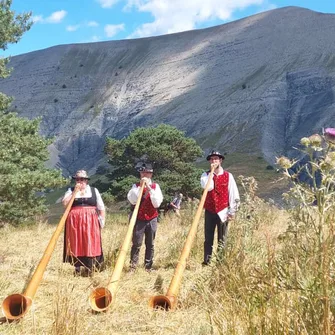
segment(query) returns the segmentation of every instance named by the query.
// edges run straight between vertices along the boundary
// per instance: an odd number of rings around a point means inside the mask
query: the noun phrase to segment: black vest
[[[73,201],[72,207],[81,206],[92,206],[96,207],[97,203],[95,188],[90,186],[92,195],[92,197],[88,198],[75,198],[74,203]],[[75,188],[71,188],[72,192],[74,189]]]

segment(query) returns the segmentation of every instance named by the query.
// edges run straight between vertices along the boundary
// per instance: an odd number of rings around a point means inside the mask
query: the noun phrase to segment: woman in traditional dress
[[[101,231],[105,222],[105,207],[99,191],[95,188],[88,185],[89,178],[85,170],[79,170],[73,177],[79,190],[76,195],[70,211],[66,221],[65,228],[63,262],[69,262],[74,265],[76,274],[80,274],[80,266],[84,267],[87,274],[90,274],[94,268],[100,269],[103,262],[103,255],[101,239]],[[66,207],[71,198],[74,188],[69,188],[62,199],[62,204]]]

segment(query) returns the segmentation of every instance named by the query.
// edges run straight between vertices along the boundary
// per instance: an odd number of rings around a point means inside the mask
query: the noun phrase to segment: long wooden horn
[[[72,194],[72,196],[58,225],[52,236],[46,249],[32,277],[23,294],[12,294],[5,298],[2,304],[2,309],[3,313],[8,320],[16,320],[22,318],[28,311],[32,304],[33,299],[39,285],[42,279],[44,272],[54,250],[57,241],[65,224],[68,215],[77,192],[77,188],[75,188]]]
[[[176,268],[172,279],[166,295],[160,295],[151,297],[149,301],[149,306],[152,308],[162,308],[166,310],[175,309],[177,302],[177,298],[181,282],[182,276],[186,266],[186,262],[188,257],[191,250],[192,245],[197,232],[198,223],[200,219],[202,211],[213,175],[215,166],[211,166],[211,170],[196,213],[187,237]]]
[[[140,188],[138,198],[133,212],[130,221],[127,232],[120,250],[115,266],[114,270],[110,279],[108,283],[107,287],[99,287],[93,290],[89,298],[89,302],[91,307],[93,311],[97,312],[101,312],[107,310],[112,302],[115,298],[116,291],[118,286],[128,249],[132,238],[133,230],[135,225],[140,204],[145,184],[144,182]]]

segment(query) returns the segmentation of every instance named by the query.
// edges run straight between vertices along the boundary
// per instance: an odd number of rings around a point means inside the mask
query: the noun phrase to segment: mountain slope
[[[42,116],[42,133],[46,136],[56,136],[50,150],[52,154],[51,165],[61,167],[65,173],[71,173],[78,168],[95,169],[103,156],[103,147],[106,136],[121,138],[139,126],[167,123],[185,131],[187,135],[195,138],[205,151],[214,147],[226,152],[262,154],[270,164],[279,154],[290,154],[290,149],[302,137],[318,131],[324,126],[330,126],[335,115],[334,98],[335,47],[332,42],[335,31],[335,15],[318,13],[298,7],[286,7],[266,12],[216,27],[150,38],[58,46],[14,57],[9,64],[15,69],[10,77],[0,82],[0,91],[16,97],[12,107],[19,115],[31,118]]]

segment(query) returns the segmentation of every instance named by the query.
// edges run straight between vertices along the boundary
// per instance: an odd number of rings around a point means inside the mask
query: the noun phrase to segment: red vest
[[[152,220],[154,218],[158,216],[158,210],[153,206],[151,201],[149,192],[147,188],[145,186],[143,193],[142,199],[140,205],[137,217],[137,220],[146,221]],[[149,186],[151,186],[151,188],[155,190],[157,184],[153,183]],[[140,188],[140,186],[139,182],[135,185]]]
[[[204,206],[205,209],[212,213],[217,213],[221,211],[229,206],[229,196],[228,191],[229,173],[225,170],[222,175],[213,175],[214,189],[208,192],[207,195]],[[206,173],[209,175],[209,172]]]

